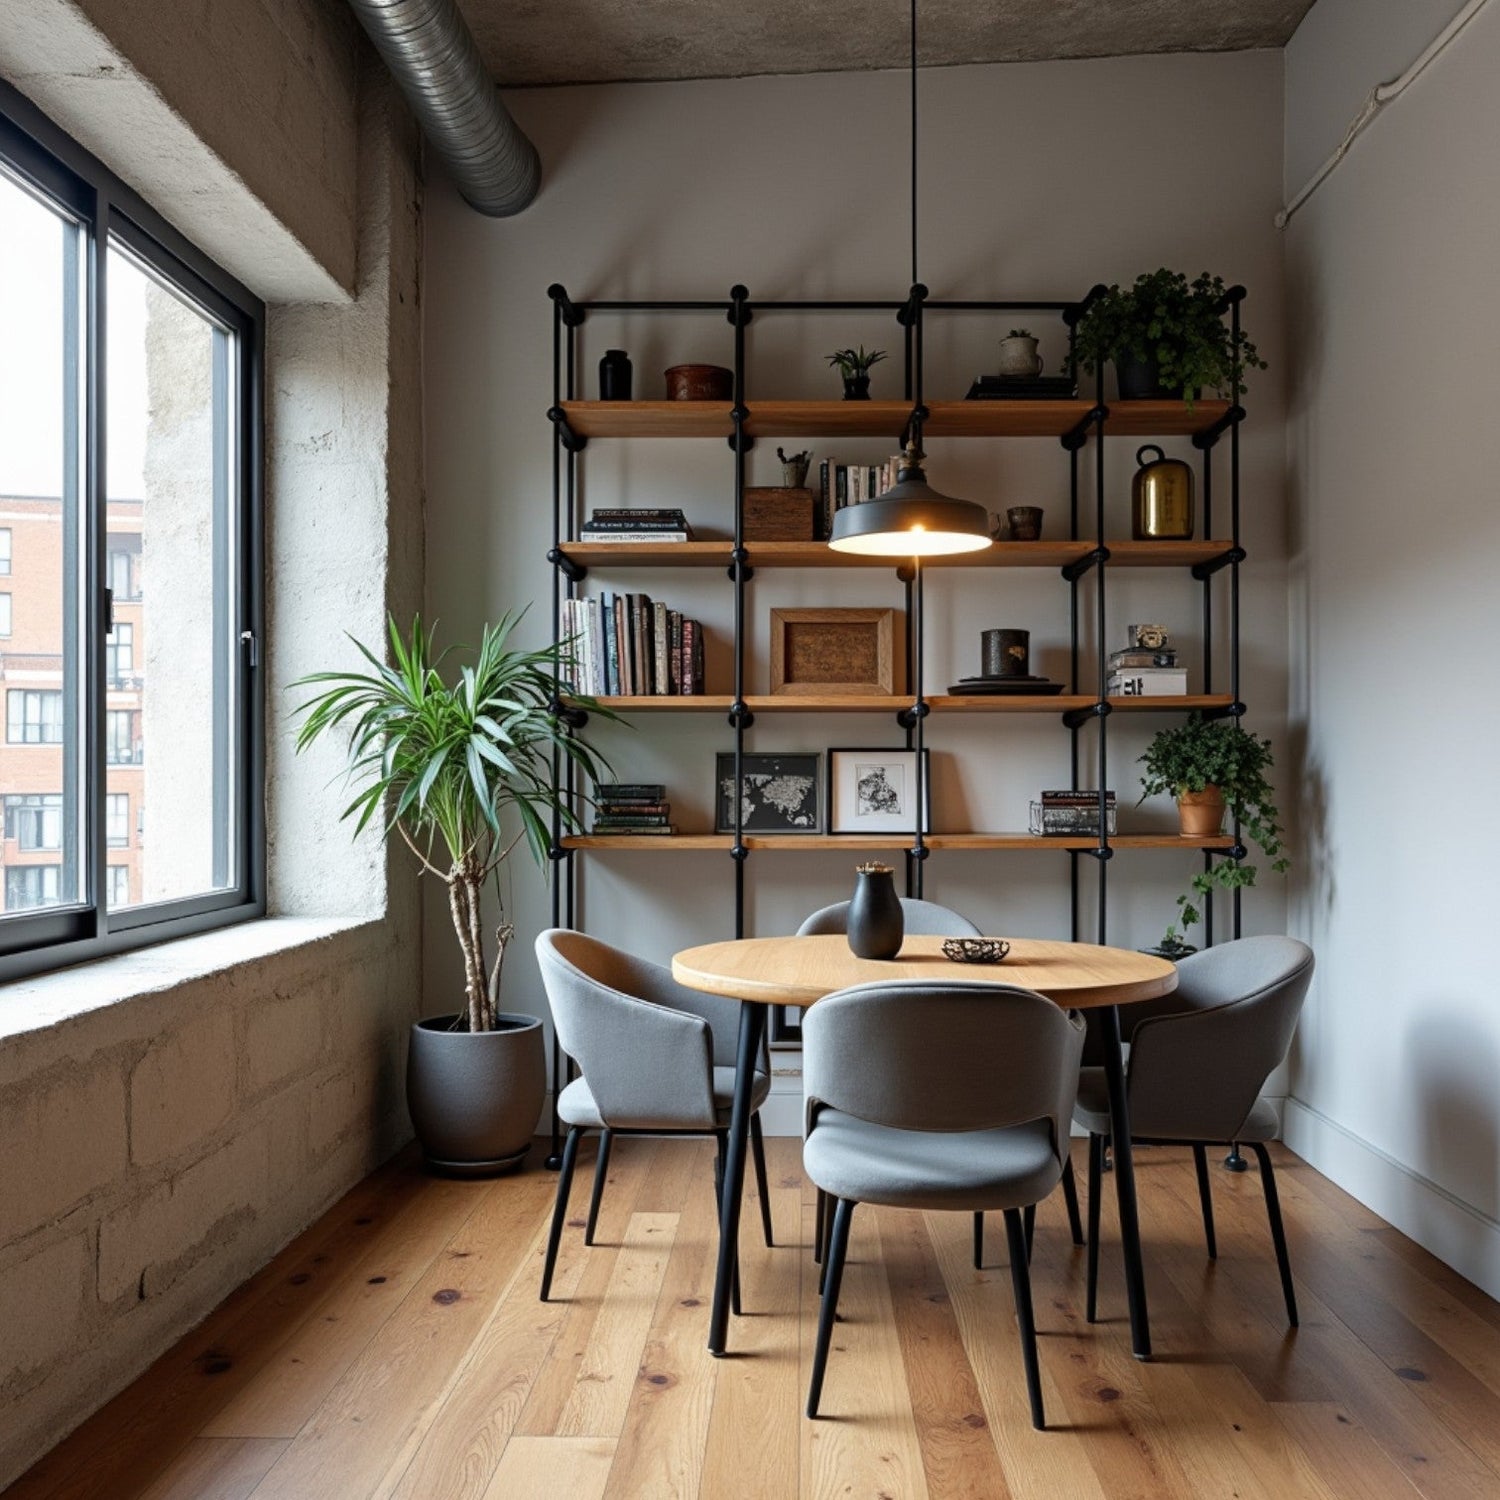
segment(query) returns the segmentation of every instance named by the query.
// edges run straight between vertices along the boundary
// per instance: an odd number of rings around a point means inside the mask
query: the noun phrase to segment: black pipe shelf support
[[[1208,427],[1192,435],[1191,440],[1192,446],[1200,451],[1208,451],[1213,449],[1224,434],[1246,417],[1245,409],[1237,405],[1232,405],[1221,417]]]
[[[1087,441],[1090,429],[1097,425],[1102,431],[1109,417],[1109,407],[1101,401],[1088,411],[1073,428],[1059,438],[1061,446],[1070,453],[1081,449]]]
[[[1092,721],[1108,717],[1113,711],[1111,703],[1101,700],[1082,708],[1064,711],[1061,722],[1069,729],[1077,729]]]
[[[548,287],[548,295],[558,307],[563,324],[569,328],[579,327],[585,320],[587,304],[575,304],[561,284],[554,283]]]
[[[1210,721],[1227,718],[1242,718],[1248,710],[1245,704],[1239,701],[1235,701],[1225,705],[1211,707],[1201,710],[1202,719]]]
[[[570,453],[578,453],[587,447],[588,438],[575,432],[568,422],[566,414],[559,405],[549,408],[546,415],[556,428],[560,442],[565,450]]]
[[[569,581],[576,584],[583,581],[587,576],[588,571],[586,567],[568,556],[558,548],[551,548],[547,554],[547,561],[562,572]]]
[[[1088,574],[1094,567],[1101,566],[1110,560],[1111,554],[1107,547],[1100,545],[1072,563],[1065,565],[1061,571],[1062,577],[1070,583],[1078,581]]]
[[[1244,562],[1248,556],[1245,549],[1237,545],[1229,548],[1214,557],[1192,565],[1191,576],[1198,581],[1205,581],[1224,568]]]

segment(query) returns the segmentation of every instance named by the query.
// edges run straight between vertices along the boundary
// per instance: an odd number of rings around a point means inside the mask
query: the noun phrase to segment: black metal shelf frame
[[[562,602],[575,597],[585,572],[561,550],[577,536],[577,463],[589,439],[570,428],[562,403],[579,398],[578,331],[591,313],[722,315],[732,330],[732,374],[733,541],[727,574],[733,588],[733,685],[729,717],[737,781],[742,772],[745,732],[755,722],[745,694],[747,588],[754,574],[743,533],[746,454],[756,441],[744,431],[748,420],[745,330],[756,315],[817,312],[882,313],[894,316],[904,338],[904,398],[912,408],[902,440],[919,439],[929,412],[923,401],[923,329],[927,314],[1044,312],[1059,315],[1068,330],[1068,369],[1075,369],[1076,326],[1091,302],[1107,289],[1097,285],[1079,302],[933,299],[919,282],[900,300],[751,299],[747,288],[736,283],[725,300],[573,300],[560,284],[547,288],[553,307],[553,388],[548,417],[553,426],[552,609],[555,666],[560,666],[559,628]],[[1061,571],[1070,588],[1071,690],[1077,692],[1082,666],[1084,590],[1092,584],[1096,702],[1062,717],[1070,733],[1071,785],[1078,788],[1086,761],[1085,728],[1096,724],[1093,760],[1100,800],[1098,845],[1088,850],[1069,850],[1071,938],[1083,941],[1082,859],[1096,862],[1096,884],[1092,942],[1108,941],[1108,865],[1114,853],[1107,831],[1105,795],[1108,779],[1107,608],[1110,555],[1106,544],[1104,439],[1108,415],[1102,365],[1095,373],[1094,405],[1060,441],[1069,458],[1070,540],[1083,540],[1085,505],[1084,455],[1093,440],[1093,550]],[[1209,714],[1240,719],[1240,567],[1245,558],[1240,529],[1240,427],[1246,413],[1236,399],[1220,420],[1191,438],[1201,455],[1202,534],[1213,535],[1213,456],[1223,436],[1229,437],[1230,548],[1190,571],[1202,588],[1203,692],[1213,692],[1215,578],[1229,572],[1228,657],[1231,704]],[[920,764],[928,713],[922,663],[925,575],[915,559],[894,569],[905,591],[907,707],[896,718]],[[577,852],[563,847],[562,814],[554,812],[552,823],[552,925],[576,925]],[[734,836],[729,852],[735,870],[735,937],[745,936],[745,846],[740,801],[736,798]],[[904,859],[907,895],[921,897],[929,851],[920,802],[915,834]],[[572,1062],[561,1055],[554,1031],[552,1047],[553,1108],[550,1168],[561,1163],[555,1096],[564,1071],[571,1080]],[[1228,289],[1218,310],[1230,318],[1235,356],[1233,383],[1238,391],[1241,285]],[[554,784],[561,783],[573,808],[581,806],[572,764],[553,754]],[[1204,852],[1205,869],[1215,857],[1244,858],[1238,819],[1230,850]],[[587,715],[558,703],[558,711],[575,733],[583,728]],[[1214,942],[1214,902],[1211,894],[1204,903],[1205,941]],[[1232,892],[1231,934],[1240,936],[1241,892]]]

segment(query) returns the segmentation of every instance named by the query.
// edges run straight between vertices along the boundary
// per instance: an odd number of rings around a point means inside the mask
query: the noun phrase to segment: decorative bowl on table
[[[954,937],[944,941],[941,949],[947,958],[954,962],[973,964],[993,964],[1001,962],[1010,950],[1010,943],[1003,939],[984,937]]]

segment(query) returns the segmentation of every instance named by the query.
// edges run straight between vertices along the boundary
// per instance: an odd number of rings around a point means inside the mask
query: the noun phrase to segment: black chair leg
[[[595,1170],[594,1181],[584,1239],[585,1245],[590,1246],[594,1244],[597,1221],[601,1206],[608,1169],[612,1144],[613,1132],[606,1127],[601,1135]]]
[[[565,1222],[569,1195],[579,1147],[583,1132],[579,1126],[570,1129],[563,1149],[552,1222],[550,1229],[539,1300],[548,1302],[563,1227]]]
[[[1014,1300],[1022,1347],[1033,1427],[1044,1431],[1045,1421],[1029,1273],[1028,1255],[1021,1211],[1010,1209],[1004,1213],[1008,1239]]]
[[[1036,1206],[1032,1204],[1027,1206],[1022,1213],[1026,1259],[1028,1266],[1031,1260],[1034,1240],[1034,1231],[1036,1212]]]
[[[722,1213],[724,1168],[727,1157],[727,1132],[721,1131],[716,1133],[717,1148],[714,1177],[716,1204]],[[731,1311],[736,1316],[742,1316],[742,1311],[738,1254],[736,1245],[733,1266],[733,1272],[731,1284]]]
[[[837,1309],[854,1205],[853,1200],[837,1199],[832,1215],[832,1230],[825,1266],[826,1283],[823,1290],[806,1413],[809,1418],[817,1418]]]
[[[1085,1244],[1076,1181],[1070,1153],[1065,1159],[1062,1177],[1062,1185],[1073,1243],[1076,1247]]]
[[[974,1269],[983,1270],[984,1228],[984,1212],[974,1212],[973,1217],[973,1261]]]
[[[750,1116],[750,1142],[760,1204],[760,1211],[765,1243],[768,1248],[774,1245],[768,1186],[767,1170],[763,1135],[760,1117],[757,1111]]]
[[[813,1248],[814,1263],[821,1265],[824,1258],[824,1245],[827,1209],[827,1194],[821,1188],[817,1189],[816,1206],[815,1233]]]
[[[1208,1257],[1212,1260],[1217,1258],[1215,1223],[1205,1144],[1197,1143],[1192,1146],[1194,1155]]]
[[[1100,1225],[1104,1140],[1101,1135],[1091,1134],[1089,1138],[1089,1154],[1086,1319],[1090,1324],[1096,1322]]]
[[[1261,1174],[1269,1222],[1281,1279],[1289,1325],[1294,1328],[1299,1326],[1297,1307],[1273,1166],[1267,1148],[1261,1142],[1252,1142],[1251,1146],[1257,1157]]]

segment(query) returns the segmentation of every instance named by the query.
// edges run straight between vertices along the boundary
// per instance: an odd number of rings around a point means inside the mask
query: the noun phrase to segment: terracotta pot
[[[673,366],[665,371],[667,400],[688,400],[721,401],[733,399],[733,371],[722,367],[700,364]]]
[[[1225,804],[1221,791],[1215,786],[1207,786],[1202,792],[1184,792],[1178,795],[1180,834],[1186,837],[1212,837],[1221,833],[1225,810]]]

